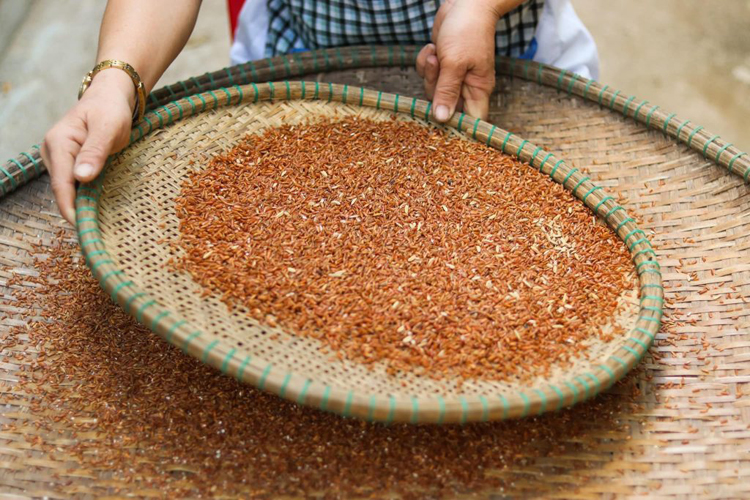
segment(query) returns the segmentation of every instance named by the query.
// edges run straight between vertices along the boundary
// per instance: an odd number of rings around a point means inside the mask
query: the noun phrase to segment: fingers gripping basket
[[[228,149],[238,137],[284,123],[298,123],[315,116],[363,115],[379,120],[397,113],[402,119],[429,122],[430,102],[354,87],[313,82],[282,82],[222,88],[178,100],[148,113],[133,133],[129,148],[112,158],[105,172],[96,181],[79,189],[77,200],[77,225],[80,243],[89,267],[111,298],[164,339],[227,374],[293,401],[348,416],[385,422],[440,423],[497,420],[542,413],[578,403],[606,389],[633,367],[647,350],[660,326],[663,298],[660,269],[648,239],[622,207],[578,169],[569,167],[563,160],[501,128],[460,113],[446,127],[521,159],[569,189],[620,236],[631,252],[639,280],[637,303],[632,312],[619,319],[629,324],[624,334],[593,346],[589,356],[564,369],[554,370],[550,376],[503,382],[438,383],[412,374],[387,375],[384,370],[371,370],[350,361],[332,361],[314,341],[254,323],[241,309],[230,313],[218,299],[198,297],[199,286],[186,275],[175,273],[166,265],[171,255],[168,246],[158,241],[178,236],[173,202],[197,152],[207,156]]]

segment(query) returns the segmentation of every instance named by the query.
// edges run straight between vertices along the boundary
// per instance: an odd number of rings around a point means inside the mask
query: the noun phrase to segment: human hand
[[[125,73],[115,69],[103,71],[96,75],[90,86],[75,106],[46,133],[40,152],[51,178],[51,186],[61,215],[71,224],[75,224],[75,214],[74,203],[76,181],[89,182],[98,175],[109,155],[124,148],[128,143],[135,100],[135,90],[131,78]]]
[[[495,28],[500,17],[520,3],[518,0],[447,0],[439,9],[433,26],[432,43],[425,46],[419,53],[416,66],[419,74],[424,80],[426,94],[433,102],[433,113],[436,120],[442,122],[448,121],[455,111],[462,106],[468,114],[486,119],[489,111],[489,100],[495,84]]]

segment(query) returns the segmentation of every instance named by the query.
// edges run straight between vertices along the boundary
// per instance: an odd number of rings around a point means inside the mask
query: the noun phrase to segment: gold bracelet
[[[133,115],[133,120],[134,124],[139,123],[143,118],[145,111],[146,99],[145,88],[140,77],[136,71],[132,66],[125,62],[117,60],[105,60],[97,64],[88,74],[84,77],[79,90],[78,99],[80,99],[84,93],[90,86],[94,76],[104,69],[115,68],[125,71],[130,77],[135,87],[136,93],[136,103]]]

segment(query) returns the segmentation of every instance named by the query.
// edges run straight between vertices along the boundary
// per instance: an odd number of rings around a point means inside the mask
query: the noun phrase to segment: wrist
[[[495,17],[495,21],[499,20],[503,16],[518,6],[523,3],[524,0],[479,0],[479,2],[485,5],[493,13]]]
[[[131,110],[134,110],[136,103],[136,90],[133,81],[127,73],[116,68],[108,68],[102,70],[94,76],[91,82],[91,87],[95,88],[104,89],[109,92],[112,92],[125,97],[130,106]]]

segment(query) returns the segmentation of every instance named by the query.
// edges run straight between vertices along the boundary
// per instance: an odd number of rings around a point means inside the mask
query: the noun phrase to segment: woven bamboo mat
[[[246,404],[246,398],[254,398],[246,419],[232,427],[238,435],[272,436],[280,444],[259,450],[235,450],[237,458],[249,461],[245,482],[228,485],[221,470],[237,465],[229,459],[210,475],[196,463],[176,467],[165,458],[186,450],[165,445],[141,449],[139,463],[151,464],[130,477],[71,449],[71,445],[105,439],[92,432],[76,436],[64,418],[55,423],[57,433],[37,425],[55,418],[50,407],[38,414],[33,395],[14,390],[16,373],[31,348],[23,343],[2,349],[0,363],[0,498],[95,496],[169,496],[160,486],[167,474],[189,490],[200,484],[212,495],[226,490],[234,494],[313,496],[440,496],[597,498],[602,497],[676,498],[750,498],[750,415],[746,385],[750,380],[750,191],[742,179],[711,161],[726,151],[736,172],[747,163],[731,146],[720,151],[709,134],[702,153],[633,121],[631,116],[616,112],[567,94],[564,88],[500,77],[489,120],[561,156],[615,194],[649,234],[663,269],[667,314],[664,327],[638,370],[595,401],[558,414],[508,423],[472,425],[454,429],[364,424],[278,402],[233,386],[224,393],[239,399],[228,403],[207,393],[203,405],[218,418],[231,414],[225,407]],[[0,256],[3,284],[12,275],[32,274],[32,243],[52,248],[60,223],[46,176],[23,185],[0,200]],[[379,67],[332,71],[319,78],[421,97],[420,83],[412,69]],[[29,312],[15,309],[12,289],[4,288],[2,329],[6,331],[29,322]],[[697,137],[696,126],[661,114],[666,130],[687,140],[686,130]],[[284,481],[296,481],[304,468],[311,489],[286,489]],[[135,378],[142,365],[117,365],[124,371],[110,376]],[[297,453],[285,455],[285,438],[298,441]],[[269,463],[289,465],[274,481]],[[34,154],[20,165],[30,171]],[[177,365],[173,376],[179,381],[183,365]],[[19,169],[6,177],[27,175]],[[15,288],[33,285],[21,281]]]

